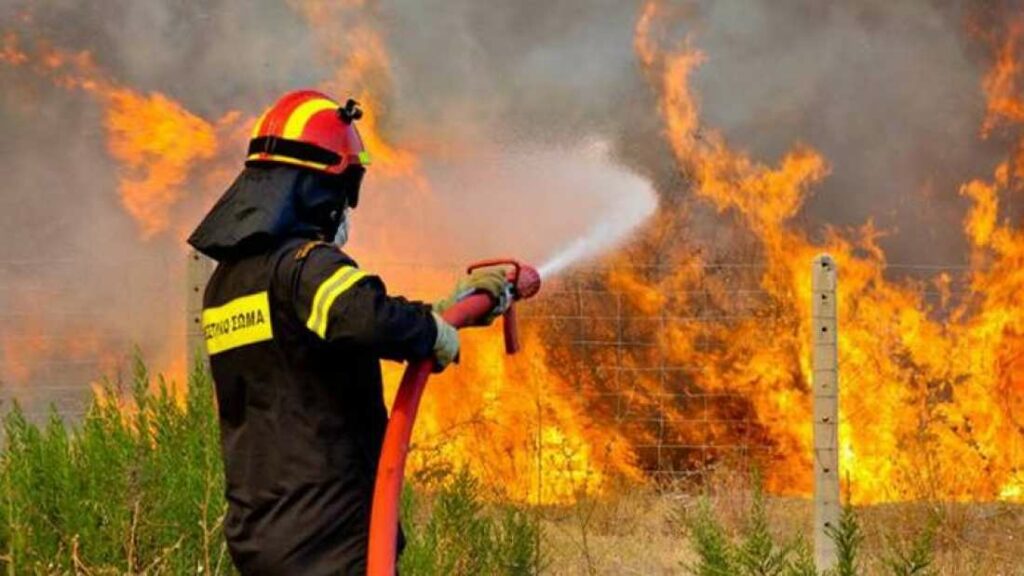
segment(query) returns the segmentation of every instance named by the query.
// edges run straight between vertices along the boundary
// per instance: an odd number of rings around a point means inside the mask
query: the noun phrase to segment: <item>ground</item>
[[[688,573],[682,565],[697,559],[688,541],[684,518],[695,511],[698,500],[696,496],[640,488],[624,496],[586,500],[573,507],[541,512],[547,567],[544,573],[569,575],[586,574],[626,574],[667,575]],[[866,537],[861,562],[863,574],[892,574],[882,566],[881,557],[899,543],[907,543],[932,517],[937,524],[934,567],[937,574],[1024,576],[1024,506],[1000,503],[984,504],[947,504],[899,503],[856,507]],[[767,509],[773,530],[782,538],[790,537],[810,527],[812,510],[810,499],[767,497]],[[738,492],[713,498],[714,508],[725,526],[733,530],[740,529],[751,495]]]

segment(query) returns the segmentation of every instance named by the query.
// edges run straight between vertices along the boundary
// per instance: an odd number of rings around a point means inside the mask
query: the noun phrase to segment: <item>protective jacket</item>
[[[359,269],[355,262],[334,245],[311,238],[306,228],[280,214],[263,220],[276,223],[276,232],[249,222],[252,232],[225,242],[222,232],[225,220],[244,220],[255,211],[231,209],[232,198],[245,197],[252,202],[253,180],[277,187],[289,181],[263,174],[241,176],[235,187],[249,179],[249,190],[229,192],[189,241],[220,259],[204,296],[203,328],[217,394],[229,509],[224,525],[230,552],[237,567],[245,575],[364,574],[369,516],[374,479],[387,419],[382,393],[379,359],[408,360],[430,356],[437,330],[428,305],[388,295],[382,280]],[[293,205],[297,198],[285,194],[286,204]]]

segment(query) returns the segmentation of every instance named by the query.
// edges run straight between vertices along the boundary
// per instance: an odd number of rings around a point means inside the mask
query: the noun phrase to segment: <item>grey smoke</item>
[[[827,225],[856,226],[870,220],[892,234],[883,241],[892,261],[922,264],[960,264],[966,259],[965,246],[958,230],[966,203],[958,196],[959,185],[975,177],[986,177],[1007,148],[1005,141],[980,141],[978,133],[985,109],[979,82],[989,62],[965,24],[981,10],[981,3],[943,2],[818,2],[811,0],[719,0],[667,3],[685,15],[677,29],[708,56],[694,77],[707,125],[722,130],[732,145],[772,164],[797,142],[813,146],[829,159],[833,172],[809,200],[796,222],[817,237]],[[657,180],[664,196],[687,196],[688,191],[666,164],[655,107],[631,50],[638,2],[527,2],[492,5],[477,2],[398,2],[390,9],[400,72],[400,97],[402,126],[414,126],[419,116],[436,118],[502,139],[571,141],[596,134],[610,139],[625,163]]]
[[[732,144],[772,163],[797,141],[818,148],[831,162],[834,172],[817,190],[795,222],[816,236],[828,225],[858,225],[869,219],[894,233],[882,241],[894,261],[932,264],[963,262],[966,250],[957,229],[965,205],[956,192],[962,181],[987,176],[1006,149],[1004,141],[977,139],[985,104],[978,84],[988,61],[964,22],[982,3],[927,1],[704,0],[671,3],[685,15],[674,32],[689,35],[708,58],[695,77],[707,124],[722,130]],[[393,59],[393,89],[383,127],[398,141],[449,141],[460,150],[486,147],[490,157],[570,149],[596,141],[607,143],[616,161],[654,182],[666,209],[688,203],[691,217],[679,222],[679,232],[714,245],[733,234],[731,222],[693,199],[665,144],[654,98],[633,54],[633,28],[641,3],[621,0],[502,1],[456,0],[387,0],[328,25],[343,30],[368,17],[382,30]],[[44,286],[69,309],[90,311],[124,342],[159,342],[158,333],[184,329],[161,325],[147,313],[153,302],[180,299],[180,281],[166,272],[183,250],[178,239],[166,236],[141,243],[116,197],[116,167],[105,151],[100,109],[89,97],[56,89],[30,71],[0,66],[0,168],[5,188],[0,205],[0,261],[39,262],[0,269],[0,312],[14,325],[10,285]],[[92,50],[98,63],[121,82],[142,91],[162,91],[211,121],[232,108],[253,115],[284,90],[320,83],[336,68],[300,14],[281,1],[107,0],[97,2],[0,0],[1,28],[17,32],[29,47],[41,38],[64,50]],[[456,211],[462,194],[488,194],[488,190],[467,190],[445,178],[445,150],[418,150],[440,185],[435,207],[410,207],[387,202],[403,191],[377,188],[390,217],[416,234],[455,234],[447,240],[458,246],[460,218],[501,222],[501,213]],[[538,160],[523,199],[524,205],[551,192],[535,182],[555,167]],[[379,234],[372,212],[359,223],[358,235]],[[587,190],[573,190],[567,200],[566,211],[585,204]],[[67,330],[68,315],[58,314],[48,320],[53,331]],[[448,262],[463,255],[425,255],[410,246],[410,255]],[[522,230],[497,226],[496,239],[511,238]],[[118,318],[107,313],[116,300],[127,311]],[[216,194],[193,181],[197,196]]]

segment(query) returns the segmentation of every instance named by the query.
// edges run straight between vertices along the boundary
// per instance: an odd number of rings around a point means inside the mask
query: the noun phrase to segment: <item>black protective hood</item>
[[[319,174],[298,168],[278,165],[246,166],[188,239],[188,243],[201,253],[218,261],[231,260],[269,249],[284,240],[292,238],[331,239],[338,227],[333,215],[340,215],[344,207],[344,200]]]

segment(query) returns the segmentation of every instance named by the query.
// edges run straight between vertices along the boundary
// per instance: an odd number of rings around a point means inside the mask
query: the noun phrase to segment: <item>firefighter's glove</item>
[[[433,311],[440,315],[463,298],[475,292],[481,291],[489,294],[497,300],[497,306],[487,315],[473,324],[479,326],[487,326],[506,311],[511,302],[511,284],[508,280],[506,270],[502,267],[489,267],[475,270],[458,281],[454,290],[449,296],[433,304]]]
[[[443,371],[449,364],[457,360],[460,347],[459,337],[456,328],[449,324],[438,314],[433,314],[437,329],[437,335],[433,349],[436,361],[435,366],[435,372]]]

